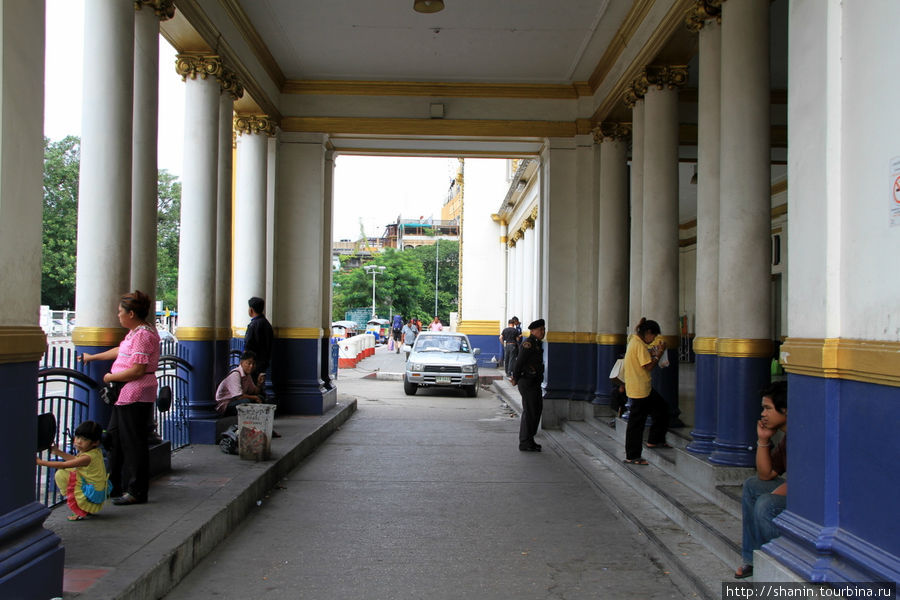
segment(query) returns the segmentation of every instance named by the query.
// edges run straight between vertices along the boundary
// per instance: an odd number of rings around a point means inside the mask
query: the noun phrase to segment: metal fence
[[[51,413],[56,417],[57,427],[55,442],[60,449],[71,454],[76,454],[72,444],[74,431],[80,423],[88,419],[88,396],[101,384],[88,375],[83,364],[77,361],[74,347],[51,345],[39,364],[37,414]],[[174,451],[189,445],[188,403],[189,375],[192,368],[187,350],[171,339],[160,343],[161,356],[156,374],[159,390],[168,385],[172,392],[172,401],[170,409],[164,412],[154,411],[153,424],[148,423],[148,437],[169,441]],[[63,498],[55,486],[52,469],[37,466],[35,485],[35,498],[46,506],[52,506],[63,502]]]

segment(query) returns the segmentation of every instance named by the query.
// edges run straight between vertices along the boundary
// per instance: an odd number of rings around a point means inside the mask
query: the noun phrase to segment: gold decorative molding
[[[288,132],[298,132],[367,135],[403,135],[414,136],[429,135],[519,137],[573,137],[576,133],[576,123],[567,121],[507,120],[485,119],[439,119],[340,117],[284,117],[281,121],[282,130]]]
[[[218,328],[212,327],[182,327],[180,326],[176,328],[175,335],[179,341],[213,341],[217,339],[217,334]]]
[[[610,72],[629,43],[634,34],[647,15],[654,4],[655,0],[636,0],[608,45],[606,50],[591,75],[588,82],[591,92],[595,92],[601,83]]]
[[[900,342],[838,338],[818,339],[788,337],[780,349],[780,362],[788,373],[825,378],[842,379],[895,387],[900,387]]]
[[[693,351],[695,354],[712,355],[717,354],[717,338],[707,337],[695,337],[693,340]]]
[[[499,336],[501,329],[501,324],[499,320],[467,320],[458,322],[457,331],[469,335],[484,335]]]
[[[188,78],[195,79],[199,76],[204,80],[211,76],[216,78],[222,90],[231,94],[233,98],[238,99],[243,96],[243,87],[234,71],[228,69],[218,55],[191,53],[183,53],[176,56],[176,71],[184,81]]]
[[[0,326],[0,364],[38,362],[46,351],[47,345],[46,335],[40,327],[34,326]]]
[[[72,340],[75,345],[99,347],[113,347],[118,345],[124,338],[127,333],[126,328],[116,327],[112,328],[100,327],[76,327],[72,333]]]
[[[173,18],[175,14],[175,7],[174,0],[134,0],[134,4],[135,10],[141,10],[145,6],[152,9],[157,17],[162,21]]]
[[[269,76],[279,89],[285,85],[285,77],[265,43],[240,5],[239,0],[218,0],[221,5]]]
[[[229,340],[233,337],[232,334],[232,327],[220,327],[216,329],[216,340]]]
[[[284,94],[317,95],[352,95],[375,96],[436,97],[490,98],[555,99],[573,99],[593,93],[578,84],[509,84],[456,82],[374,81],[351,81],[305,80],[303,81],[286,81],[281,89]]]
[[[506,244],[508,241],[508,237],[505,235],[501,236],[500,237],[500,243],[502,244]]]
[[[772,340],[766,339],[718,338],[716,346],[718,355],[726,357],[751,358],[767,358],[771,357],[774,350]]]
[[[623,141],[627,142],[631,138],[632,132],[632,124],[629,122],[604,121],[592,130],[595,143],[601,143],[604,141]]]
[[[274,136],[276,132],[277,124],[275,120],[265,115],[235,115],[233,122],[234,131],[239,135],[248,134],[264,134],[270,136]]]
[[[278,327],[274,329],[275,337],[283,339],[320,339],[324,337],[324,331],[322,328],[310,327],[303,328],[299,327]]]
[[[645,65],[649,64],[659,53],[679,27],[683,27],[684,17],[693,5],[694,0],[675,0],[666,14],[657,27],[646,41],[641,44],[637,54],[596,109],[590,119],[594,122],[600,122],[606,118],[619,102],[623,100],[626,89]]]
[[[595,337],[594,342],[599,345],[614,346],[624,346],[627,342],[627,336],[624,334],[611,334],[605,333],[603,334],[596,334]]]
[[[688,80],[688,67],[685,65],[648,65],[643,72],[643,77],[646,81],[648,85],[655,85],[659,90],[668,89],[676,89],[685,85]]]
[[[702,29],[707,21],[714,20],[721,24],[721,0],[696,0],[695,4],[685,18],[685,24],[689,31],[696,33]]]

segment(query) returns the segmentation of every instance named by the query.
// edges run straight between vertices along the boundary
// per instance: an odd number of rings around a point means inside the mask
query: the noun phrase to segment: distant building
[[[404,250],[422,246],[433,245],[437,239],[458,241],[460,228],[458,220],[436,220],[432,218],[404,219],[398,215],[396,222],[387,225],[381,240],[382,247],[389,247]]]

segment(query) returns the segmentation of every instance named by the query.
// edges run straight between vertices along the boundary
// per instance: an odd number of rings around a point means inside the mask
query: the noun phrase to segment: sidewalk
[[[222,453],[216,445],[193,445],[173,453],[171,473],[151,481],[149,504],[134,506],[115,506],[108,503],[99,514],[87,521],[70,522],[65,519],[71,513],[65,505],[56,507],[46,521],[44,526],[59,535],[65,548],[64,598],[117,599],[154,599],[162,596],[259,506],[268,501],[267,493],[319,446],[356,411],[356,399],[341,396],[336,407],[323,416],[308,417],[294,416],[276,418],[276,428],[283,437],[272,441],[272,460],[256,463]]]

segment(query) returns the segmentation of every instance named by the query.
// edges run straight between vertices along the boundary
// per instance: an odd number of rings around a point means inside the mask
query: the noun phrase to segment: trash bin
[[[269,459],[275,409],[277,405],[269,404],[246,403],[237,406],[239,431],[238,438],[239,455],[241,459],[260,461]]]

